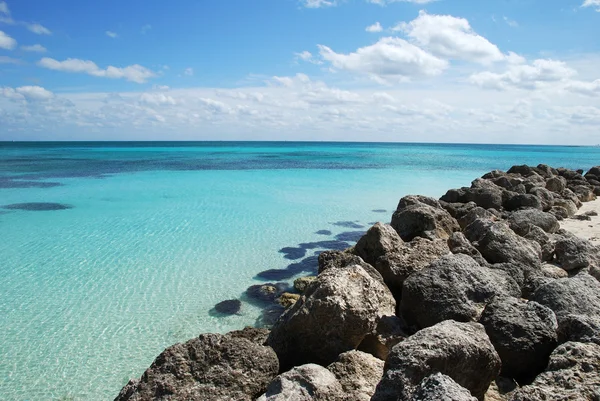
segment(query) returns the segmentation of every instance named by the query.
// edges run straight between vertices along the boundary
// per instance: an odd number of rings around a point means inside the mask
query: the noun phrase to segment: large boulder
[[[521,263],[532,266],[538,266],[541,261],[541,248],[536,242],[530,241],[519,236],[504,222],[492,222],[488,220],[478,219],[465,228],[464,232],[466,237],[472,242],[477,242],[476,247],[484,258],[490,263],[499,263],[512,262]]]
[[[529,225],[529,230],[523,237],[531,241],[533,241],[540,245],[541,253],[541,261],[552,261],[555,253],[556,239],[554,235],[548,234],[542,229],[537,226]]]
[[[339,354],[356,348],[366,336],[374,330],[382,316],[391,316],[395,314],[395,300],[385,285],[372,278],[361,266],[356,265],[344,268],[330,268],[321,273],[294,305],[285,311],[273,327],[267,342],[276,352],[283,370],[306,363],[329,364],[336,360]]]
[[[543,208],[542,201],[536,196],[532,194],[520,194],[516,193],[511,196],[507,197],[503,203],[504,208],[509,211],[513,211],[521,209],[528,209],[532,208],[542,210]]]
[[[404,243],[392,226],[380,223],[376,223],[373,227],[370,228],[364,236],[360,238],[354,248],[354,253],[362,258],[366,262],[374,266],[378,258],[395,251],[402,247]]]
[[[554,280],[550,279],[538,287],[532,295],[530,299],[548,307],[553,310],[559,323],[569,315],[576,314],[595,317],[600,317],[600,282],[593,277],[585,273],[581,273],[569,278],[563,278]]]
[[[437,238],[446,239],[450,236],[452,232],[461,231],[458,223],[446,210],[441,207],[431,206],[432,202],[429,204],[411,199],[410,202],[406,202],[403,197],[400,202],[398,208],[392,217],[391,225],[404,241],[409,241],[416,237],[421,237],[429,239],[435,239]]]
[[[387,401],[410,400],[422,380],[429,376],[438,372],[450,377],[461,386],[469,390],[473,396],[481,399],[485,393],[491,381],[495,379],[501,368],[500,358],[489,340],[482,325],[475,323],[461,323],[449,320],[422,330],[395,346],[386,361],[384,374],[371,401]]]
[[[314,364],[308,364],[296,367],[276,377],[268,387],[266,393],[257,399],[257,401],[345,401],[346,399],[341,385],[333,373],[321,366]]]
[[[340,383],[347,400],[364,401],[369,401],[374,393],[377,385],[382,378],[384,366],[384,361],[364,352],[356,351],[350,351],[340,355],[337,361],[327,367],[335,376]]]
[[[549,213],[546,213],[540,210],[534,209],[527,209],[515,212],[509,217],[508,222],[511,229],[521,236],[521,231],[529,231],[528,227],[530,224],[538,227],[549,233],[554,233],[560,229],[560,225],[556,217]]]
[[[438,401],[442,400],[453,401],[477,401],[477,398],[473,397],[469,391],[459,385],[451,378],[440,373],[435,373],[422,380],[410,399],[410,401]]]
[[[441,239],[431,240],[417,237],[394,252],[385,255],[379,258],[375,264],[375,268],[382,276],[386,284],[397,298],[399,299],[404,281],[413,273],[421,270],[428,266],[431,262],[436,260],[450,252],[446,241]]]
[[[546,181],[546,189],[559,194],[566,188],[566,184],[567,182],[565,178],[559,176],[555,176],[550,178]]]
[[[198,401],[231,399],[251,401],[264,392],[279,370],[279,366],[276,354],[271,348],[255,343],[252,339],[261,340],[263,336],[260,331],[251,331],[247,333],[237,331],[231,335],[204,334],[185,343],[173,345],[162,352],[139,380],[131,380],[121,391],[115,401],[183,400]]]
[[[522,387],[513,394],[511,401],[537,401],[541,400],[564,401],[582,401],[586,400],[595,401],[600,399],[600,345],[592,343],[567,342],[556,349],[551,355],[546,371],[537,376],[535,380],[529,385]]]
[[[331,268],[345,268],[355,266],[357,265],[361,267],[374,279],[384,285],[383,277],[374,267],[367,263],[360,257],[348,251],[325,251],[319,254],[318,261],[319,268],[318,269],[319,274]]]
[[[477,321],[486,303],[496,296],[501,295],[507,295],[520,296],[520,290],[518,286],[505,272],[482,267],[470,257],[466,255],[450,255],[441,258],[434,262],[427,268],[411,275],[404,283],[401,304],[400,308],[403,316],[407,322],[421,328],[431,326],[448,319],[466,322],[471,321]]]
[[[546,211],[550,210],[554,203],[554,194],[549,190],[545,188],[541,187],[534,187],[528,192],[531,194],[539,198],[542,204],[542,210]]]
[[[558,239],[555,246],[555,252],[557,261],[564,270],[571,271],[573,270],[587,268],[592,275],[600,280],[600,247],[594,245],[588,240],[571,235],[565,235]]]
[[[483,324],[490,339],[502,361],[502,375],[513,378],[521,382],[532,379],[545,368],[550,354],[557,345],[557,325],[556,318],[552,310],[533,301],[528,302],[511,297],[498,297],[488,304],[483,312],[479,322]]]
[[[406,328],[403,320],[396,316],[384,316],[379,321],[374,331],[365,337],[357,349],[368,353],[384,361],[385,361],[391,350],[395,345],[409,336],[406,331]]]
[[[492,208],[498,210],[502,208],[503,200],[503,189],[491,183],[492,184],[484,187],[470,188],[451,189],[444,195],[440,199],[445,202],[452,203],[463,203],[474,202],[476,205],[486,209]]]
[[[577,213],[578,209],[578,208],[577,204],[570,199],[565,199],[561,198],[559,199],[555,199],[553,208],[550,210],[555,210],[559,207],[564,209],[566,213],[566,217],[572,217]],[[561,215],[563,215],[561,211]]]
[[[448,244],[450,251],[454,254],[463,254],[467,255],[471,257],[478,263],[483,266],[487,266],[488,264],[481,254],[471,243],[464,235],[461,231],[453,234],[448,240]]]

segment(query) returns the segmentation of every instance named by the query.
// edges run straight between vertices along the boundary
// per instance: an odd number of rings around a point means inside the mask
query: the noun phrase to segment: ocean
[[[349,247],[374,221],[388,222],[401,196],[415,193],[438,197],[451,187],[468,186],[473,179],[493,169],[506,169],[515,164],[546,165],[585,169],[600,164],[600,147],[431,144],[249,142],[201,142],[27,143],[0,142],[0,399],[5,400],[112,400],[129,378],[139,377],[165,347],[205,332],[225,332],[257,323],[262,308],[244,301],[239,315],[221,316],[210,311],[218,301],[240,298],[248,286],[263,282],[261,272],[282,268],[285,282],[312,272],[316,254],[324,249]]]

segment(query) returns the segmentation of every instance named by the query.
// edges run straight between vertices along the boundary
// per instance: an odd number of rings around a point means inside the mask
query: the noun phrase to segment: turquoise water
[[[600,148],[482,145],[285,143],[0,143],[0,380],[1,400],[105,400],[114,398],[129,377],[138,377],[164,347],[193,337],[202,332],[224,332],[255,323],[262,310],[245,302],[239,315],[220,317],[208,312],[219,301],[240,297],[248,286],[261,282],[254,277],[263,270],[284,268],[307,259],[327,245],[345,247],[374,221],[388,221],[400,197],[413,192],[439,197],[450,187],[463,186],[489,170],[523,163],[585,168],[600,164]],[[8,205],[33,202],[56,203],[70,207],[63,210],[35,211],[1,208]],[[285,247],[296,248],[296,253],[279,253]],[[331,235],[316,234],[321,230],[331,231]]]

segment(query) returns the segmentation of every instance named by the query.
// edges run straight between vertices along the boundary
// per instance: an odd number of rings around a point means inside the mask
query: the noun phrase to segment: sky
[[[95,1],[67,0],[0,0],[0,140],[265,140],[555,144],[600,145],[600,0],[230,0],[208,1],[111,0]]]

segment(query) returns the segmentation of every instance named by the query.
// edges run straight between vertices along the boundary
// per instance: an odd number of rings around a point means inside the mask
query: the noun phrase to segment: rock
[[[475,207],[468,212],[458,220],[460,227],[463,228],[467,226],[477,219],[480,218],[492,220],[496,220],[496,217],[490,212],[486,209],[479,207]]]
[[[516,388],[518,388],[518,384],[512,379],[499,376],[491,383],[489,388],[484,397],[484,401],[508,401],[512,395]]]
[[[257,399],[257,401],[340,401],[345,400],[341,384],[338,381],[333,373],[321,366],[314,364],[308,364],[296,367],[276,377],[274,381],[268,386],[266,393]]]
[[[391,225],[404,241],[409,241],[416,237],[421,237],[434,240],[435,238],[447,239],[453,231],[460,231],[460,228],[456,220],[445,210],[441,207],[437,208],[422,202],[406,203],[401,200],[398,208],[392,217]]]
[[[567,272],[563,269],[557,266],[548,263],[544,263],[541,267],[540,271],[543,276],[548,277],[553,279],[566,278],[569,276]]]
[[[591,217],[586,215],[576,215],[572,217],[574,218],[572,219],[583,221],[591,221]]]
[[[291,308],[287,309],[274,326],[269,336],[268,343],[278,355],[282,369],[286,369],[306,363],[315,363],[326,365],[332,362],[342,353],[356,348],[366,336],[374,330],[381,317],[395,315],[395,300],[385,285],[373,279],[361,266],[356,265],[340,269],[331,267],[320,274],[315,282],[307,288],[306,292]]]
[[[568,210],[561,206],[553,206],[548,212],[556,217],[556,219],[560,221],[569,217],[569,215]]]
[[[401,295],[403,283],[409,275],[426,267],[433,261],[439,259],[441,256],[448,255],[450,252],[446,241],[439,239],[431,241],[426,239],[417,237],[395,252],[380,257],[375,265],[376,270],[381,274],[386,284],[398,299]]]
[[[547,165],[543,164],[537,164],[539,165],[534,168],[534,171],[545,179],[550,178],[559,173],[557,170]]]
[[[509,174],[517,174],[526,177],[537,173],[535,171],[532,167],[525,165],[515,165],[510,168],[507,172]]]
[[[453,217],[457,220],[468,213],[469,211],[478,206],[474,202],[462,203],[450,203],[440,200],[439,202],[442,207]]]
[[[257,328],[248,326],[241,330],[237,330],[227,333],[228,336],[232,338],[242,338],[250,341],[259,345],[264,345],[270,332],[270,330],[263,328]]]
[[[214,310],[218,313],[226,315],[231,315],[236,314],[240,311],[241,307],[241,301],[235,299],[233,300],[228,300],[222,301],[218,303],[214,306]]]
[[[593,317],[600,317],[600,282],[588,274],[580,273],[573,277],[553,280],[551,280],[539,286],[531,296],[531,300],[535,301],[548,307],[553,310],[560,325],[564,317],[572,314],[576,314]]]
[[[482,219],[478,219],[465,228],[465,236],[472,242],[477,241],[476,247],[484,258],[490,263],[500,263],[511,262],[520,263],[531,266],[539,266],[541,257],[541,247],[536,243],[520,237],[511,230],[505,222],[496,222],[482,221]]]
[[[271,380],[276,377],[279,367],[277,356],[270,347],[263,346],[238,336],[211,334],[204,334],[185,343],[171,346],[160,354],[139,380],[131,380],[121,391],[115,401],[147,401],[160,399],[183,400],[221,400],[225,399],[252,400],[264,392]]]
[[[600,247],[594,246],[590,241],[571,235],[561,237],[557,240],[555,248],[556,257],[557,261],[564,270],[571,271],[577,269],[588,268],[591,274],[600,279],[599,271],[600,267]]]
[[[521,235],[525,235],[528,230],[527,226],[531,224],[540,228],[549,233],[554,233],[560,229],[560,226],[555,216],[551,214],[535,209],[528,209],[515,212],[509,217],[508,221],[510,228],[518,234]],[[526,231],[523,234],[519,231]]]
[[[600,166],[594,166],[586,173],[586,177],[588,175],[593,175],[597,177],[600,177]]]
[[[561,193],[566,187],[566,180],[564,177],[556,176],[555,177],[549,178],[546,182],[546,189],[556,193]]]
[[[288,287],[287,283],[267,283],[263,284],[259,284],[250,286],[246,291],[245,294],[248,299],[248,301],[260,304],[266,304],[274,302],[276,298],[284,292]]]
[[[509,211],[513,211],[521,209],[527,209],[531,208],[541,210],[544,208],[540,199],[534,195],[530,194],[515,194],[507,199],[503,204],[504,208]]]
[[[454,254],[464,254],[469,256],[473,258],[476,262],[482,266],[487,266],[488,264],[481,254],[467,239],[462,232],[453,233],[448,240],[448,244],[450,251]]]
[[[300,277],[294,281],[294,289],[300,293],[303,293],[306,289],[316,278],[315,276],[308,276],[304,277]]]
[[[386,360],[392,348],[401,341],[409,336],[405,331],[404,322],[396,316],[384,316],[379,321],[376,328],[373,332],[366,336],[359,346],[358,350],[368,353],[384,361]]]
[[[537,401],[542,400],[571,401],[596,400],[600,399],[600,345],[591,343],[567,342],[556,349],[552,354],[546,371],[537,376],[531,385],[525,386],[515,392],[512,397],[511,401]]]
[[[503,201],[503,189],[493,184],[486,187],[474,188],[468,188],[464,187],[459,189],[450,189],[445,195],[440,198],[443,201],[450,203],[465,203],[472,202],[485,209],[493,208],[498,210],[501,209]]]
[[[422,380],[410,399],[412,401],[438,401],[442,400],[453,401],[477,401],[477,398],[473,397],[469,391],[459,385],[451,378],[440,373],[435,373]]]
[[[300,294],[295,294],[286,292],[282,294],[281,294],[279,298],[277,300],[278,303],[285,308],[289,308],[290,307],[297,302],[300,297]]]
[[[564,168],[557,168],[557,171],[559,175],[567,179],[567,181],[579,180],[583,179],[582,175],[577,171]]]
[[[534,187],[528,192],[531,194],[539,198],[542,204],[542,210],[547,211],[553,206],[554,202],[554,196],[552,192],[545,188],[541,187]]]
[[[396,231],[390,225],[379,223],[377,223],[367,231],[367,232],[357,243],[354,248],[354,253],[362,258],[366,262],[374,266],[379,257],[394,252],[405,244]]]
[[[340,355],[337,360],[326,368],[334,374],[341,386],[347,400],[364,401],[369,401],[374,393],[377,385],[382,378],[384,366],[384,362],[366,353],[358,351],[350,351]]]
[[[554,257],[555,250],[556,240],[552,235],[545,232],[540,228],[536,226],[531,226],[529,232],[523,237],[531,241],[533,241],[539,244],[541,249],[541,261],[552,261]]]
[[[502,361],[502,375],[513,378],[520,382],[531,380],[545,368],[550,354],[557,345],[557,322],[554,313],[548,308],[532,301],[528,302],[511,297],[497,297],[487,305],[481,316],[480,323],[483,324],[490,339]]]
[[[277,303],[275,304],[269,305],[263,308],[260,315],[256,321],[255,326],[261,328],[271,328],[279,318],[284,312],[286,308]]]
[[[596,199],[596,195],[594,194],[593,187],[592,187],[586,182],[587,185],[581,185],[569,186],[569,190],[570,189],[577,195],[578,199],[582,202],[588,202]]]
[[[445,321],[434,326],[422,330],[395,346],[386,361],[384,374],[371,401],[383,401],[410,400],[417,387],[424,378],[438,372],[448,376],[461,386],[469,390],[473,396],[481,399],[485,393],[492,380],[498,375],[501,365],[500,359],[489,340],[482,325],[475,323],[461,323],[453,321]]]
[[[598,216],[598,212],[594,210],[590,210],[586,212],[585,211],[584,215],[587,216],[593,217]]]
[[[557,207],[561,207],[565,209],[567,214],[565,218],[574,216],[577,213],[578,209],[577,205],[572,200],[568,199],[555,199],[553,208],[550,210],[554,210]]]
[[[340,269],[358,265],[362,267],[371,277],[382,284],[384,284],[384,281],[380,273],[372,266],[364,261],[358,256],[346,251],[325,251],[320,254],[318,259],[319,267],[319,274],[331,268],[336,268]]]
[[[567,315],[562,319],[557,331],[558,337],[558,341],[561,343],[572,341],[586,343],[594,343],[600,345],[600,317],[587,316],[583,315]]]
[[[517,284],[504,272],[491,269],[483,268],[470,257],[465,255],[449,255],[441,258],[431,264],[428,268],[415,273],[409,277],[404,283],[400,308],[403,316],[407,323],[416,325],[421,328],[431,326],[448,319],[466,322],[478,320],[481,312],[487,302],[497,295],[509,295],[520,296],[520,290]]]

